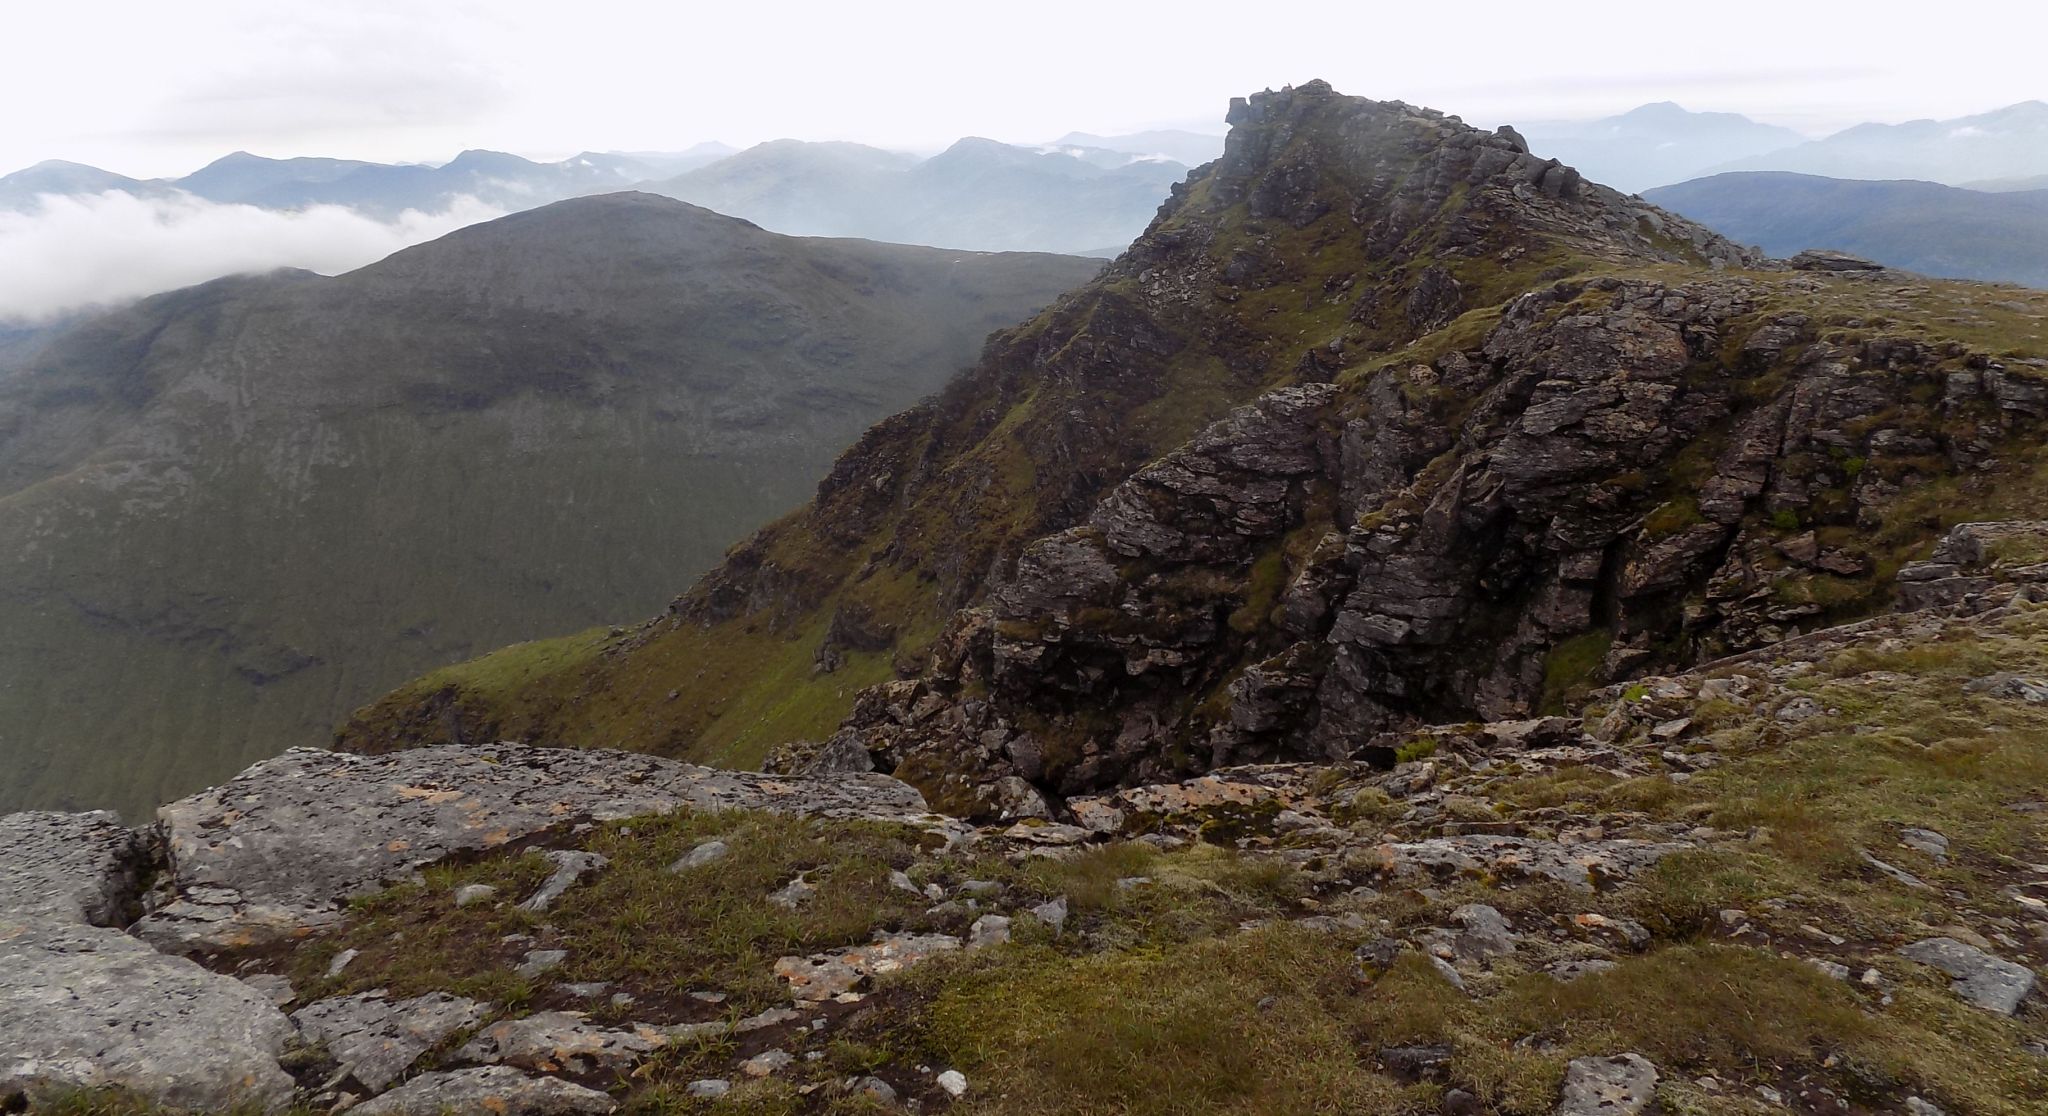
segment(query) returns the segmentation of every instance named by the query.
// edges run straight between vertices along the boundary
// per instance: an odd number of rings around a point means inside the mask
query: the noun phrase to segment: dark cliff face
[[[1034,542],[983,605],[956,615],[935,670],[866,694],[838,743],[856,742],[882,763],[994,810],[1032,808],[1008,776],[1059,796],[1232,764],[1280,759],[1391,757],[1415,724],[1530,716],[1598,684],[1756,647],[1883,604],[1889,574],[1942,517],[1931,504],[1954,478],[1983,472],[2032,445],[2048,407],[2048,384],[1958,344],[1822,336],[1810,313],[1765,308],[1784,293],[1776,279],[1701,277],[1682,284],[1609,278],[1565,281],[1514,300],[1480,343],[1268,394],[1118,486],[1078,525]]]
[[[342,742],[377,749],[464,733],[631,746],[738,764],[794,739],[834,738],[830,755],[899,772],[962,811],[1034,810],[1040,800],[1247,760],[1389,751],[1410,723],[1529,714],[1607,680],[1749,646],[1882,604],[1891,567],[1980,492],[1962,477],[2005,469],[2042,408],[2026,365],[1997,357],[2011,321],[1977,306],[1975,325],[1928,328],[1964,294],[1891,276],[1819,277],[1779,270],[1712,234],[1530,154],[1514,132],[1484,133],[1432,112],[1339,96],[1318,82],[1238,103],[1225,155],[1178,187],[1149,232],[1095,282],[990,343],[982,362],[929,403],[878,425],[834,466],[811,506],[744,543],[665,616],[557,669],[508,688],[491,658],[408,689],[359,716]],[[774,762],[798,767],[818,750],[799,744]]]

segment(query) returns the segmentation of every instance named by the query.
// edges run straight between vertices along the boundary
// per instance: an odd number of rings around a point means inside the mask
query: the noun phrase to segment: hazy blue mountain
[[[2048,190],[1990,193],[1919,181],[1844,180],[1780,172],[1731,172],[1646,192],[1646,199],[1707,225],[1733,239],[1757,245],[1774,255],[1787,256],[1808,248],[1840,249],[1900,268],[1938,276],[2005,281],[2048,287]]]
[[[1123,245],[1145,227],[1172,185],[1188,172],[1180,163],[1140,160],[1107,167],[1100,161],[1060,150],[1023,147],[969,137],[926,160],[854,144],[777,140],[647,188],[792,234],[841,236],[982,250],[1099,251]]]
[[[718,141],[706,141],[677,152],[626,152],[584,153],[577,158],[621,160],[621,166],[631,166],[641,181],[675,176],[738,153],[739,149]]]
[[[0,177],[0,211],[33,209],[38,197],[45,195],[71,196],[123,191],[143,197],[171,192],[170,188],[159,182],[139,180],[87,165],[59,160],[49,160],[19,171]]]
[[[977,355],[989,331],[1023,319],[1099,271],[1100,261],[793,238],[652,194],[621,193],[564,202],[471,227],[338,277],[289,272],[221,279],[80,322],[0,379],[0,699],[0,813],[26,805],[143,807],[193,790],[294,744],[323,744],[339,716],[419,671],[511,641],[575,631],[656,608],[749,531],[806,500],[836,455],[873,422],[936,390]]]
[[[1691,112],[1670,101],[1644,105],[1616,116],[1586,122],[1534,123],[1520,128],[1534,151],[1570,164],[1589,177],[1629,192],[1689,179],[1721,164],[1797,145],[1804,137],[1790,129],[1761,123],[1735,113]]]
[[[1972,181],[1961,184],[1964,188],[1992,192],[2009,192],[2048,189],[2048,174],[2022,177],[2013,177]]]
[[[1161,157],[1191,167],[1201,165],[1221,156],[1225,137],[1221,135],[1169,129],[1159,129],[1126,134],[1105,136],[1082,132],[1071,132],[1055,141],[1049,146],[1089,148],[1111,151],[1138,157]]]
[[[237,151],[172,182],[180,190],[215,202],[247,202],[266,192],[287,184],[332,182],[359,170],[378,165],[362,161],[312,157],[274,159]]]
[[[442,166],[367,164],[331,180],[310,180],[282,183],[245,199],[268,208],[297,208],[314,204],[340,205],[386,219],[406,210],[443,211],[459,197],[470,197],[501,209],[516,211],[571,197],[621,190],[646,178],[647,168],[634,160],[605,156],[581,155],[555,163],[541,163],[503,152],[470,149]]]
[[[2036,99],[1982,114],[1943,121],[1921,120],[1895,125],[1868,123],[1788,149],[1729,162],[1713,170],[1777,170],[1839,178],[1924,180],[1956,185],[1982,180],[2031,177],[2048,174],[2048,103]]]
[[[917,160],[912,156],[848,142],[812,142],[784,139],[760,144],[699,169],[643,187],[651,191],[753,221],[775,231],[791,235],[858,236],[891,241],[901,200],[890,196],[891,189]]]

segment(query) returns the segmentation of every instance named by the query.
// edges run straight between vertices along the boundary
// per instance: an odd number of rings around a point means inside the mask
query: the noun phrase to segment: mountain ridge
[[[17,637],[1,652],[0,733],[16,760],[0,778],[0,801],[148,806],[169,788],[196,786],[290,740],[320,739],[353,704],[469,646],[574,631],[604,622],[626,599],[663,600],[677,571],[708,565],[731,540],[802,497],[830,457],[873,419],[917,399],[972,357],[987,330],[1034,308],[1100,266],[1084,260],[791,239],[663,197],[630,194],[579,199],[474,226],[336,278],[290,273],[220,280],[75,325],[0,383],[0,520],[8,527],[1,611]],[[145,738],[144,761],[109,764]]]
[[[1989,193],[1921,181],[1857,181],[1775,172],[1732,172],[1645,192],[1646,199],[1689,216],[1744,242],[1757,244],[1775,255],[1789,256],[1806,249],[1835,249],[1856,253],[1899,268],[1930,275],[2048,286],[2048,190]]]
[[[458,726],[464,739],[493,734],[578,741],[587,732],[658,751],[748,763],[779,733],[828,732],[848,707],[812,698],[816,678],[879,681],[923,657],[951,610],[976,599],[1031,538],[1078,523],[1115,483],[1265,389],[1326,379],[1347,364],[1500,301],[1541,275],[1571,273],[1586,250],[1631,264],[1752,260],[1742,248],[1531,155],[1513,130],[1485,134],[1426,110],[1340,97],[1320,83],[1236,103],[1225,158],[1177,188],[1151,229],[1097,281],[995,341],[983,364],[927,406],[879,424],[827,475],[812,508],[749,540],[662,618],[536,678],[528,700],[494,710],[459,668],[438,674],[358,716],[340,735],[346,746],[377,749]],[[646,705],[686,662],[700,664],[705,695]],[[859,478],[890,477],[895,485],[871,490]]]

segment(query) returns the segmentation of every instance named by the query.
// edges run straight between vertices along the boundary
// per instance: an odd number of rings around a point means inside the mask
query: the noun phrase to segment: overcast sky
[[[0,9],[0,171],[61,157],[140,176],[182,174],[229,150],[439,162],[470,146],[555,158],[583,149],[674,150],[711,138],[741,145],[789,135],[928,150],[968,133],[1016,142],[1044,141],[1070,130],[1110,132],[1167,124],[1217,131],[1229,96],[1322,76],[1347,93],[1428,104],[1481,124],[1605,115],[1651,100],[1676,100],[1694,110],[1734,110],[1816,132],[1858,121],[1958,116],[2048,95],[2039,53],[2048,36],[2048,5],[2035,0],[1719,0],[1711,4],[1375,3],[1370,0],[1139,3],[1111,0],[639,3],[620,0],[115,0],[66,4],[19,0]]]

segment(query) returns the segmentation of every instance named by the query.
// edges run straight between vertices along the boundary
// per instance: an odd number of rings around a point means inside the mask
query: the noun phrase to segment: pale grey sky
[[[783,136],[929,149],[967,133],[1020,142],[1165,124],[1217,130],[1229,96],[1321,76],[1345,92],[1431,105],[1483,123],[1606,115],[1647,101],[1674,99],[1696,110],[1734,110],[1816,132],[1859,121],[1964,115],[2048,94],[2037,52],[2048,37],[2048,5],[2036,0],[1722,0],[1709,4],[1378,3],[1362,0],[1120,2],[1107,0],[652,3],[606,0],[107,0],[87,4],[16,0],[0,12],[0,171],[63,157],[138,176],[182,174],[229,150],[437,162],[468,146],[554,158],[581,149],[677,149],[712,138],[740,145]]]

